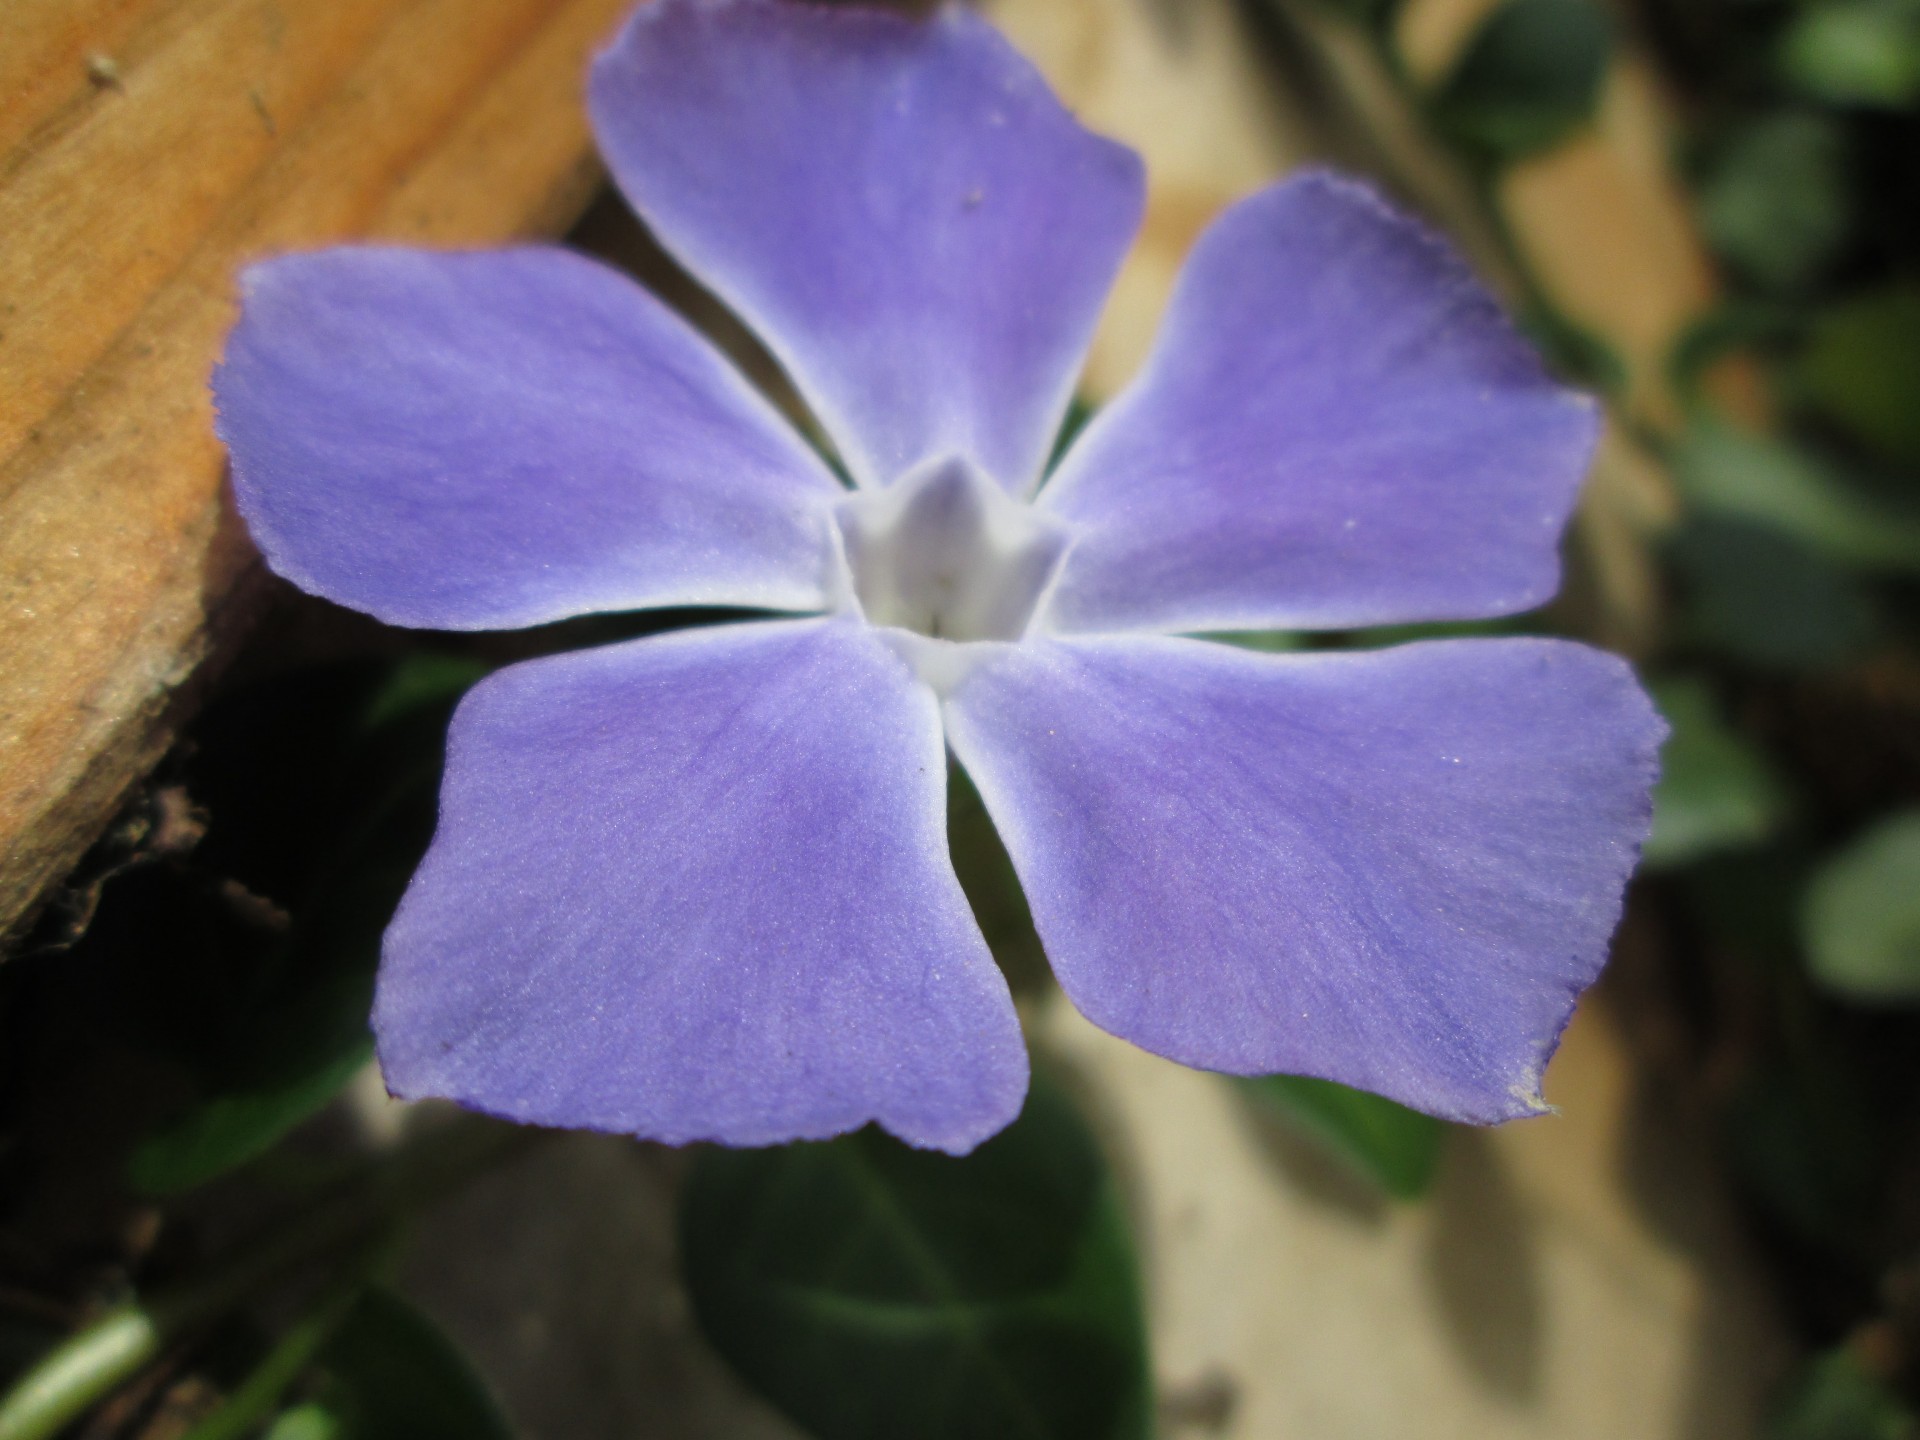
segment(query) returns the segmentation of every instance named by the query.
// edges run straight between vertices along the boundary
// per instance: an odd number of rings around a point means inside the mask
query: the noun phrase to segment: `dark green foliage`
[[[1851,1348],[1841,1346],[1817,1358],[1798,1377],[1766,1431],[1765,1440],[1913,1440],[1920,1432],[1920,1420],[1885,1379],[1870,1372]]]
[[[1789,84],[1808,96],[1845,105],[1898,108],[1920,99],[1920,5],[1913,0],[1816,0],[1805,4],[1781,38],[1778,54],[1782,76]]]
[[[1796,379],[1806,401],[1848,438],[1886,464],[1920,468],[1920,284],[1899,283],[1857,294],[1819,314],[1812,324],[1808,345],[1795,366]]]
[[[1654,825],[1642,856],[1650,868],[1684,863],[1716,851],[1754,845],[1770,837],[1786,819],[1788,802],[1784,787],[1763,753],[1725,722],[1709,683],[1696,676],[1674,676],[1652,684],[1653,697],[1672,729],[1661,756],[1662,773],[1655,795]]]
[[[1567,383],[1601,394],[1617,393],[1627,382],[1627,370],[1618,353],[1602,338],[1553,307],[1535,303],[1524,308],[1517,316],[1518,323],[1554,372]]]
[[[1778,671],[1818,671],[1842,665],[1857,658],[1875,642],[1880,628],[1877,606],[1859,581],[1801,541],[1780,530],[1742,520],[1703,518],[1691,521],[1670,540],[1665,553],[1675,578],[1675,639],[1686,645],[1720,653],[1743,665]]]
[[[1260,1103],[1281,1113],[1313,1134],[1348,1164],[1395,1199],[1419,1199],[1431,1187],[1448,1127],[1441,1121],[1380,1096],[1312,1077],[1277,1075],[1245,1079],[1240,1082]]]
[[[283,1413],[267,1433],[268,1440],[511,1440],[512,1432],[467,1360],[430,1319],[393,1293],[377,1288],[364,1294],[317,1357],[321,1378],[317,1398]]]
[[[235,699],[206,718],[210,752],[241,762],[196,777],[214,817],[198,860],[231,869],[250,892],[285,900],[286,930],[244,962],[246,991],[199,1036],[181,1037],[204,1092],[196,1104],[142,1144],[132,1159],[131,1179],[154,1194],[188,1189],[256,1156],[327,1102],[372,1052],[367,1022],[381,935],[430,835],[434,819],[444,731],[454,701],[485,667],[429,654],[349,675],[335,670],[297,676]],[[248,819],[277,800],[299,817],[256,846]],[[311,745],[305,766],[287,753]],[[277,783],[290,794],[261,793]],[[221,735],[228,725],[246,734]]]
[[[1811,880],[1801,912],[1802,937],[1812,975],[1830,989],[1866,1003],[1920,1003],[1920,809],[1909,809],[1888,817],[1829,857]]]
[[[1811,111],[1789,110],[1759,117],[1726,137],[1706,173],[1697,198],[1702,223],[1713,248],[1746,279],[1767,292],[1801,291],[1831,269],[1853,231],[1855,206],[1850,185],[1850,148],[1846,130],[1835,118]]]
[[[1920,576],[1920,505],[1891,498],[1868,485],[1837,460],[1811,444],[1747,431],[1717,419],[1698,418],[1673,447],[1670,461],[1684,497],[1703,515],[1736,519],[1782,531],[1830,560],[1865,571]]]
[[[1432,99],[1432,111],[1441,129],[1459,144],[1490,162],[1504,163],[1553,146],[1591,119],[1612,52],[1612,25],[1605,11],[1590,0],[1506,0],[1483,24]]]
[[[1114,1188],[1092,1138],[1060,1091],[1038,1078],[1019,1121],[963,1159],[912,1149],[871,1128],[835,1141],[750,1151],[703,1151],[683,1194],[680,1226],[683,1268],[699,1322],[716,1348],[759,1390],[821,1440],[959,1440],[1131,1440],[1148,1434],[1148,1380],[1134,1260]]]
[[[1731,1156],[1751,1197],[1767,1220],[1801,1243],[1825,1247],[1853,1259],[1870,1247],[1886,1170],[1885,1136],[1881,1117],[1868,1101],[1861,1076],[1838,1054],[1814,1053],[1799,1061],[1774,1064],[1749,1076],[1727,1109],[1726,1124]]]
[[[949,847],[955,872],[990,950],[1016,995],[1029,995],[1045,991],[1051,982],[1050,967],[1033,923],[1029,906],[1015,869],[975,787],[957,762],[949,765],[948,808]]]
[[[1350,21],[1375,31],[1385,33],[1402,6],[1404,0],[1318,0],[1319,4]],[[1264,0],[1271,7],[1282,0]]]

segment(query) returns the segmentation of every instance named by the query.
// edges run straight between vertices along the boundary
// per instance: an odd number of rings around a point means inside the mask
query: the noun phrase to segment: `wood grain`
[[[584,64],[629,0],[334,0],[314,7],[259,0],[16,0],[0,67],[0,422],[0,932],[17,932],[47,886],[73,864],[131,785],[167,746],[197,676],[245,621],[258,564],[223,495],[223,456],[213,437],[206,379],[233,315],[235,271],[257,255],[365,235],[470,245],[560,231],[579,213],[598,179],[579,97]]]

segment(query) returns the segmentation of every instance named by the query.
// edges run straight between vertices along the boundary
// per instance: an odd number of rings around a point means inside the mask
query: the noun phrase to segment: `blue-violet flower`
[[[655,606],[739,606],[800,616],[698,628],[510,666],[475,687],[453,720],[438,833],[387,934],[373,1018],[388,1086],[530,1122],[745,1144],[830,1135],[874,1120],[912,1144],[965,1152],[1018,1113],[1029,1073],[1016,1013],[946,854],[946,751],[969,772],[1012,858],[1061,987],[1094,1023],[1161,1056],[1222,1072],[1301,1072],[1371,1089],[1443,1116],[1488,1123],[1540,1109],[1539,1077],[1579,992],[1596,977],[1645,828],[1661,726],[1624,663],[1578,644],[1535,638],[1444,639],[1375,650],[1267,654],[1183,634],[1272,628],[1328,630],[1518,613],[1554,592],[1557,542],[1597,435],[1596,407],[1555,385],[1457,258],[1361,185],[1315,173],[1236,204],[1197,243],[1150,361],[1040,485],[1105,293],[1143,212],[1139,157],[1082,129],[995,30],[957,6],[927,20],[766,0],[653,0],[592,66],[590,114],[613,176],[662,244],[762,337],[838,449],[854,489],[687,322],[613,270],[547,246],[451,254],[366,246],[286,256],[255,265],[214,391],[240,509],[272,567],[306,589],[399,625],[482,630]]]

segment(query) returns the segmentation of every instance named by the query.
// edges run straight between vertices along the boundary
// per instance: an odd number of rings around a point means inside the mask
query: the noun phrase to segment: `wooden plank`
[[[0,179],[31,150],[21,143],[31,134],[60,120],[82,114],[102,85],[111,86],[121,67],[114,57],[145,52],[147,44],[133,44],[129,37],[153,29],[169,12],[183,9],[189,0],[10,0],[6,44],[0,47]],[[97,71],[90,63],[96,55],[106,57],[106,65]]]
[[[627,0],[346,0],[320,7],[284,7],[279,51],[224,44],[275,7],[252,0],[205,0],[149,54],[165,86],[134,64],[95,99],[106,119],[38,126],[1,168],[0,207],[56,170],[72,190],[55,219],[77,249],[62,252],[42,234],[0,251],[0,295],[16,306],[26,339],[16,352],[12,325],[0,325],[0,368],[19,363],[25,409],[7,404],[20,441],[0,465],[0,931],[19,928],[43,889],[71,866],[129,787],[167,745],[197,675],[242,622],[258,563],[223,498],[223,457],[212,435],[206,378],[233,315],[234,271],[253,256],[363,235],[477,244],[561,230],[590,195],[596,175],[579,95],[586,58],[627,7]],[[74,220],[147,204],[142,196],[163,196],[174,217],[133,216],[102,243],[140,278],[123,284],[86,253],[90,229]],[[74,273],[92,268],[98,291],[76,284]],[[158,150],[141,137],[170,136]]]
[[[194,23],[160,39],[152,52],[115,60],[117,83],[93,86],[94,96],[50,135],[38,131],[25,142],[0,193],[0,290],[13,305],[0,347],[0,391],[8,400],[0,419],[0,456],[9,455],[74,385],[146,297],[182,264],[241,190],[275,154],[280,125],[293,132],[335,91],[375,34],[393,19],[394,0],[344,0],[283,10],[266,0],[212,0],[198,7]]]

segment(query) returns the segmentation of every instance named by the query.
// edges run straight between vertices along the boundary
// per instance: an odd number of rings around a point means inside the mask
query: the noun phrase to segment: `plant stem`
[[[352,1266],[347,1277],[335,1285],[307,1313],[300,1317],[222,1406],[194,1427],[182,1440],[243,1440],[278,1404],[282,1396],[335,1333],[365,1293],[374,1257],[388,1249],[381,1243],[359,1263]]]
[[[452,1124],[409,1144],[393,1158],[380,1162],[350,1188],[287,1222],[222,1265],[147,1300],[136,1298],[113,1308],[45,1356],[0,1401],[0,1440],[47,1440],[144,1368],[172,1339],[227,1312],[294,1267],[346,1245],[363,1243],[368,1236],[400,1221],[538,1137],[541,1132],[474,1120]]]

